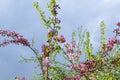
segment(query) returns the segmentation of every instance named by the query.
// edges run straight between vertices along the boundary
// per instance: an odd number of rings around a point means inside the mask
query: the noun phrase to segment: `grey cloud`
[[[99,42],[99,33],[98,35],[99,28],[99,24],[101,20],[104,20],[106,22],[107,28],[107,32],[105,32],[110,34],[108,36],[112,35],[111,34],[111,32],[114,27],[113,27],[116,23],[116,22],[120,20],[120,11],[119,13],[120,2],[119,0],[113,1],[113,3],[114,4],[110,5],[112,0],[107,1],[105,0],[92,0],[88,2],[88,0],[63,0],[59,1],[61,6],[61,10],[59,10],[60,14],[59,15],[60,20],[61,18],[62,24],[61,22],[62,28],[63,29],[59,32],[62,34],[64,33],[67,39],[67,41],[69,41],[71,34],[72,29],[77,30],[76,27],[78,27],[81,25],[83,25],[83,27],[88,29],[91,33],[92,34],[91,39],[94,45],[95,46],[99,45],[98,40]],[[36,48],[40,49],[40,43],[41,45],[44,41],[45,43],[45,35],[46,31],[44,27],[42,26],[38,15],[36,10],[35,9],[32,5],[32,2],[35,0],[24,1],[26,0],[2,0],[0,4],[0,14],[1,12],[0,19],[0,29],[7,29],[14,30],[24,35],[25,35],[25,37],[31,41],[31,39],[34,35],[36,41],[35,46]],[[20,46],[11,45],[4,48],[0,48],[0,67],[2,68],[0,71],[1,71],[0,76],[0,80],[5,80],[5,77],[10,77],[10,76],[14,77],[16,74],[21,73],[24,75],[29,76],[29,75],[32,71],[35,68],[32,66],[36,64],[32,63],[18,64],[19,56],[21,53],[26,56],[32,55],[32,52],[27,48]],[[44,7],[43,6],[45,5],[46,1],[42,0],[40,0],[40,7],[44,9],[46,8]]]

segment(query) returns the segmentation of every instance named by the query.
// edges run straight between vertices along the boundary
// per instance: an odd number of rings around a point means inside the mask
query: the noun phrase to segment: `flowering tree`
[[[105,25],[103,21],[100,23],[101,34],[101,38],[99,50],[95,53],[97,54],[93,54],[93,49],[92,45],[90,41],[90,35],[88,31],[87,30],[83,31],[82,32],[82,27],[78,29],[78,32],[74,32],[72,33],[72,37],[70,43],[68,42],[66,42],[66,38],[62,35],[64,34],[59,34],[59,30],[61,29],[60,22],[61,24],[61,20],[57,17],[58,13],[58,11],[60,8],[59,4],[56,3],[56,0],[50,0],[50,1],[47,6],[48,9],[50,13],[50,14],[47,18],[44,14],[46,13],[40,9],[39,4],[38,2],[34,2],[33,5],[35,7],[39,14],[41,20],[43,24],[47,30],[48,31],[46,35],[47,38],[46,43],[42,44],[41,47],[42,52],[40,52],[32,46],[32,43],[31,43],[21,35],[13,31],[5,30],[0,30],[0,34],[1,36],[10,38],[11,39],[7,39],[0,43],[0,47],[5,46],[12,43],[19,45],[21,44],[22,45],[27,47],[31,49],[36,57],[35,59],[39,65],[40,68],[39,75],[40,76],[38,80],[117,80],[119,79],[120,71],[119,65],[120,63],[120,38],[119,40],[120,32],[120,22],[117,23],[117,28],[113,31],[115,34],[116,35],[112,38],[107,39],[104,37],[105,31],[104,32],[105,26]],[[81,61],[80,56],[82,55],[85,54],[85,60],[83,61]],[[60,57],[65,59],[63,61],[57,60],[57,58],[60,54],[61,55]],[[26,80],[26,78],[15,78],[18,80]],[[77,37],[78,41],[76,39]]]

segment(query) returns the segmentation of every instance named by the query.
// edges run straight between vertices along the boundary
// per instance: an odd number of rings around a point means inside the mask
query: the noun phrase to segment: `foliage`
[[[100,38],[101,38],[100,43],[100,49],[95,53],[97,54],[93,54],[93,49],[92,44],[90,40],[90,35],[89,31],[85,30],[82,29],[82,27],[78,28],[78,31],[73,31],[71,40],[70,42],[66,42],[66,38],[61,34],[59,34],[59,30],[61,29],[60,22],[61,24],[61,20],[57,17],[58,13],[58,11],[60,8],[59,4],[56,3],[56,0],[50,0],[50,1],[47,5],[48,11],[49,9],[50,14],[49,16],[45,16],[45,12],[39,7],[39,2],[34,2],[33,5],[36,9],[42,22],[43,26],[45,26],[46,30],[48,31],[46,35],[46,43],[42,44],[41,47],[42,52],[37,52],[40,50],[35,49],[33,45],[34,43],[34,39],[32,39],[32,43],[31,43],[21,35],[13,31],[5,30],[0,30],[0,34],[2,37],[6,37],[6,36],[11,39],[5,40],[4,41],[0,43],[0,47],[5,46],[9,44],[14,43],[19,45],[21,44],[31,49],[33,52],[35,56],[34,58],[33,56],[29,59],[27,59],[22,56],[21,56],[25,62],[32,61],[39,63],[40,72],[39,70],[37,74],[30,79],[41,80],[118,80],[120,77],[119,78],[120,72],[120,66],[119,68],[120,60],[120,38],[119,40],[120,34],[120,22],[117,23],[117,28],[113,31],[115,34],[116,35],[112,38],[106,39],[105,36],[105,24],[103,20],[100,24],[101,35]],[[80,58],[80,57],[85,54],[85,59],[83,62]],[[63,61],[61,60],[57,60],[58,56],[65,59]],[[22,80],[26,80],[26,78],[17,78],[15,79]]]

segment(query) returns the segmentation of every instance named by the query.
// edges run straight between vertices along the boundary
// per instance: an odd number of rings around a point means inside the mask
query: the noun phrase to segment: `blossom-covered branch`
[[[24,46],[30,46],[30,44],[27,39],[26,39],[21,35],[17,33],[14,31],[4,30],[0,30],[0,35],[4,37],[8,36],[6,37],[11,38],[13,38],[11,40],[7,40],[5,39],[1,44],[0,42],[0,47],[3,46],[8,45],[6,44],[14,43],[20,45],[18,44],[22,44]]]

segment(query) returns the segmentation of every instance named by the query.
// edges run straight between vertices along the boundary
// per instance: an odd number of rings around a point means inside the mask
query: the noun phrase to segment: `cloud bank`
[[[100,21],[104,20],[106,24],[106,33],[109,35],[105,35],[108,37],[111,36],[112,31],[115,27],[116,21],[117,23],[120,19],[120,13],[119,9],[120,5],[120,0],[92,0],[88,2],[88,0],[59,0],[59,2],[61,6],[61,10],[58,11],[60,12],[59,16],[62,22],[61,24],[62,26],[62,30],[59,32],[64,34],[68,40],[69,41],[71,35],[71,31],[74,30],[75,30],[81,25],[83,25],[84,29],[87,28],[91,33],[91,40],[93,44],[94,48],[95,47],[99,45],[99,25]],[[40,49],[40,43],[41,45],[44,41],[45,43],[45,33],[46,31],[43,26],[42,26],[38,16],[37,12],[32,5],[32,2],[34,2],[34,0],[24,1],[26,0],[1,0],[0,3],[0,14],[1,12],[0,19],[0,29],[6,29],[13,30],[24,35],[30,41],[32,37],[35,37],[35,42],[36,40],[35,47],[39,49]],[[27,57],[32,55],[33,53],[27,48],[20,46],[13,45],[9,45],[9,46],[1,48],[0,49],[0,65],[1,69],[0,76],[0,80],[5,80],[7,76],[8,77],[13,77],[17,74],[21,73],[26,76],[29,76],[30,74],[34,69],[33,65],[36,65],[33,63],[27,63],[19,64],[18,62],[20,53]],[[44,4],[45,6],[46,1],[42,0],[39,0],[41,8],[45,9]],[[48,1],[50,0],[46,0]]]

